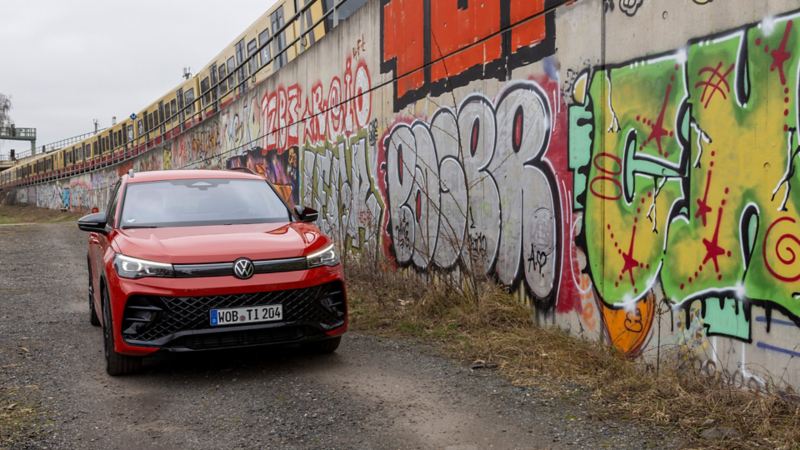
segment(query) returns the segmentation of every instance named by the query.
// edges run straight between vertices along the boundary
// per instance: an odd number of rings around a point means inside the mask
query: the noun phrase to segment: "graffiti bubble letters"
[[[468,96],[457,110],[442,108],[435,113],[430,123],[419,121],[396,124],[384,140],[386,191],[393,250],[398,263],[424,270],[433,265],[444,270],[459,265],[470,267],[480,273],[496,275],[500,282],[510,286],[523,279],[531,295],[541,304],[552,306],[560,277],[561,257],[557,248],[561,241],[560,206],[552,168],[544,156],[549,144],[552,125],[551,110],[548,97],[537,83],[518,82],[510,85],[499,97],[496,104],[481,95]]]
[[[689,308],[692,302],[703,301],[708,313],[710,300],[724,298],[781,311],[800,325],[800,304],[794,294],[800,291],[800,232],[797,196],[791,185],[796,182],[798,105],[798,84],[786,82],[786,74],[800,72],[800,51],[795,23],[800,16],[796,14],[773,20],[770,30],[754,26],[721,35],[712,42],[692,41],[685,50],[669,56],[595,71],[571,108],[571,166],[575,172],[575,203],[583,205],[589,268],[600,298],[610,307],[620,308],[646,296],[659,282],[668,301]],[[716,313],[703,316],[710,333],[741,321],[737,308],[717,308]],[[749,342],[749,327],[742,327],[725,335]],[[750,156],[754,141],[760,150],[749,164],[740,163]],[[618,119],[618,129],[606,128],[610,115]]]

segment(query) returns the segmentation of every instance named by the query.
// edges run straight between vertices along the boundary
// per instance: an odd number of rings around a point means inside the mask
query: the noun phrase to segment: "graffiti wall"
[[[722,337],[729,348],[736,341],[745,345],[723,350],[737,354],[736,364],[710,358],[707,363],[741,374],[740,379],[750,384],[749,359],[782,360],[782,369],[792,367],[791,358],[799,355],[796,328],[800,323],[800,234],[796,171],[798,147],[798,91],[800,52],[799,13],[791,12],[767,17],[761,21],[691,39],[674,51],[626,62],[587,69],[574,83],[570,120],[569,164],[574,174],[573,207],[584,214],[583,237],[592,284],[602,308],[633,311],[636,318],[642,317],[642,329],[653,325],[647,314],[653,293],[669,312],[675,334],[692,334],[699,322],[702,337]],[[715,339],[707,350],[716,356],[722,350]]]
[[[17,190],[17,200],[52,208],[102,208],[117,177],[130,169],[247,168],[272,182],[286,201],[319,209],[319,226],[350,252],[375,252],[398,268],[423,273],[475,273],[489,277],[527,300],[540,326],[557,326],[582,337],[601,341],[632,357],[665,357],[731,376],[739,385],[762,389],[768,383],[800,387],[800,173],[800,10],[792,0],[707,2],[688,0],[482,0],[372,0],[293,62],[187,132],[120,166],[66,180]]]

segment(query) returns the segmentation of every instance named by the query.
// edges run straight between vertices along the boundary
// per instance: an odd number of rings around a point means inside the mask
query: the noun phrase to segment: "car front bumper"
[[[348,323],[346,295],[341,266],[296,271],[255,275],[250,280],[241,280],[231,276],[196,278],[145,278],[134,280],[118,278],[112,267],[109,276],[109,284],[115,336],[115,349],[118,353],[135,356],[145,356],[160,350],[175,352],[199,351],[323,340],[338,336],[346,331]],[[260,306],[281,304],[283,309],[282,321],[215,327],[210,326],[210,309]]]

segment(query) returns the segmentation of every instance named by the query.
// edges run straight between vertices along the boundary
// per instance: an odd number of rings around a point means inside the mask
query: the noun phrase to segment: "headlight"
[[[338,265],[340,261],[335,249],[334,244],[332,244],[322,250],[309,255],[306,257],[308,266],[310,268],[325,266],[334,266]]]
[[[146,277],[174,277],[173,267],[171,264],[161,263],[138,259],[123,255],[117,254],[114,261],[114,266],[119,276],[124,278],[135,279]]]

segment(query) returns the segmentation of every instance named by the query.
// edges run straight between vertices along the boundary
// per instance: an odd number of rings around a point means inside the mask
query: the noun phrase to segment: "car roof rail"
[[[234,168],[229,168],[226,170],[233,171],[244,172],[249,174],[256,175],[257,175],[257,173],[246,167],[232,167]]]

